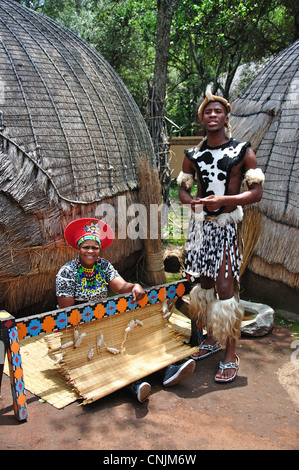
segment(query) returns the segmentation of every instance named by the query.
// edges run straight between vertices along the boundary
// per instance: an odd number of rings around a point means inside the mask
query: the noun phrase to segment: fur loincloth
[[[186,271],[196,273],[200,276],[205,276],[210,277],[216,280],[225,255],[226,268],[224,277],[228,277],[229,261],[231,265],[233,277],[239,280],[239,274],[242,257],[239,249],[239,245],[237,223],[242,221],[243,213],[242,209],[239,205],[235,210],[230,213],[223,213],[216,217],[205,217],[203,213],[196,215],[191,218],[189,226],[188,239],[186,245],[186,257],[185,261]]]

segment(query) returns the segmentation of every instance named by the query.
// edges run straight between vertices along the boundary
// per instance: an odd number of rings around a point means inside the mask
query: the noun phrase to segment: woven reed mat
[[[63,408],[79,398],[76,392],[71,389],[66,383],[65,378],[60,374],[59,369],[55,365],[55,360],[49,356],[46,338],[52,334],[47,333],[33,338],[28,338],[20,341],[20,348],[24,377],[25,388],[33,394],[39,397],[59,409]],[[5,374],[9,375],[9,366],[8,368],[7,357],[4,369]]]
[[[178,361],[188,357],[198,348],[191,348],[186,342],[186,336],[180,334],[172,328],[170,324],[162,318],[162,304],[154,304],[149,306],[86,323],[78,326],[79,334],[86,334],[80,346],[76,348],[72,346],[63,350],[63,361],[61,365],[61,371],[83,400],[83,404],[90,403],[130,384],[135,381]],[[54,344],[58,338],[62,345],[67,344],[74,339],[74,329],[67,329],[62,333],[52,334]],[[143,323],[132,328],[125,339],[125,331],[131,320],[138,320]],[[50,350],[55,354],[61,353],[49,339],[48,343]],[[98,336],[102,334],[104,343],[98,350],[96,345]],[[107,347],[119,349],[120,354],[113,354],[106,349]],[[91,361],[87,358],[92,347],[95,351]]]

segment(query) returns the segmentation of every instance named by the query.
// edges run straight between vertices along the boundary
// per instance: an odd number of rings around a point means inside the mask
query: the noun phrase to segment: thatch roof
[[[299,203],[298,198],[299,186],[298,175],[299,153],[298,145],[299,103],[299,41],[296,41],[271,61],[259,74],[239,99],[232,103],[232,118],[233,136],[239,140],[250,140],[257,156],[259,166],[263,169],[266,177],[262,201],[257,205],[261,216],[261,235],[249,267],[254,272],[266,277],[284,282],[292,287],[299,287],[299,240]]]
[[[120,271],[134,266],[143,248],[142,240],[117,239],[117,222],[119,214],[126,220],[126,207],[118,203],[118,195],[124,195],[127,207],[138,202],[138,162],[144,157],[151,165],[154,161],[153,145],[146,125],[136,104],[121,80],[104,58],[72,32],[46,17],[13,1],[0,0],[0,249],[0,308],[4,308],[13,313],[24,307],[55,297],[55,276],[60,266],[76,254],[66,246],[63,235],[64,229],[69,222],[80,217],[100,217],[99,209],[108,203],[115,209],[116,230],[116,241],[106,250],[105,255]]]
[[[149,159],[153,158],[152,143],[145,123],[137,106],[119,77],[101,55],[70,31],[44,16],[24,7],[13,1],[0,0],[0,7],[0,78],[2,122],[2,132],[9,136],[30,155],[37,168],[45,174],[59,195],[72,201],[93,202],[136,187],[138,182],[136,164],[141,155],[146,154]]]

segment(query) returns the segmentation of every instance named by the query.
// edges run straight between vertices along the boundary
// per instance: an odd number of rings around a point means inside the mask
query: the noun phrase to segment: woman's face
[[[100,250],[100,246],[98,242],[93,240],[86,240],[81,243],[78,249],[80,261],[83,267],[89,268],[89,269],[93,267],[99,256]]]

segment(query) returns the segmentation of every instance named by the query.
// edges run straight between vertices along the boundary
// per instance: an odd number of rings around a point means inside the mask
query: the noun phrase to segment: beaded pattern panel
[[[11,388],[13,400],[14,413],[18,420],[21,421],[26,420],[27,416],[27,408],[25,388],[22,363],[19,342],[18,338],[17,329],[18,328],[14,327],[9,330],[9,348],[7,349],[8,361],[10,370]]]
[[[0,357],[0,386],[1,384],[3,370],[3,366],[6,353],[8,359],[9,371],[14,413],[18,421],[26,420],[27,416],[27,409],[24,377],[18,337],[18,333],[16,325],[15,318],[5,311],[0,311],[0,341],[4,347],[2,351],[4,355]]]
[[[120,313],[149,305],[183,296],[187,291],[188,280],[181,280],[179,281],[154,287],[146,290],[146,295],[142,300],[134,302],[131,294],[121,295],[108,298],[92,303],[78,305],[71,308],[57,310],[26,318],[16,319],[19,340],[30,337],[36,336],[40,334],[55,331],[63,330],[68,327],[72,327],[77,325]]]

